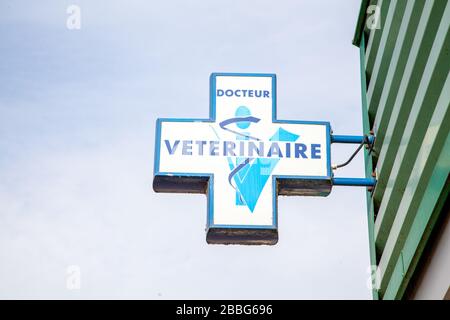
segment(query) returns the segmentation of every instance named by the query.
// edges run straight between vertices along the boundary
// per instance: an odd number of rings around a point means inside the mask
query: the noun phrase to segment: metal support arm
[[[342,135],[341,135],[331,135],[331,143],[335,143],[352,144],[360,144],[364,142],[365,142],[365,136]],[[367,136],[369,144],[373,144],[375,139],[376,138],[372,135],[368,135],[370,136]]]
[[[345,166],[349,164],[363,146],[364,144],[367,145],[370,150],[369,153],[372,150],[375,139],[375,136],[371,135],[358,136],[342,135],[331,135],[331,143],[357,144],[360,145],[348,161],[343,164],[333,166],[334,170]],[[336,186],[353,186],[374,187],[377,181],[375,178],[332,178],[332,184]]]
[[[370,187],[374,187],[376,184],[376,179],[374,178],[332,178],[332,184],[335,186],[357,186]]]

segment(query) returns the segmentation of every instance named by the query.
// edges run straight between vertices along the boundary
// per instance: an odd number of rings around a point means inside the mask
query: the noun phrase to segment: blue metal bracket
[[[371,150],[375,140],[375,135],[362,136],[342,135],[331,135],[331,143],[355,144],[359,144],[360,146],[355,152],[352,156],[345,164],[337,166],[333,166],[334,169],[347,165],[359,151],[363,144],[367,144]],[[353,186],[374,187],[377,181],[375,178],[332,178],[332,184],[336,186]]]
[[[377,182],[375,178],[332,178],[332,184],[336,186],[358,186],[369,187],[373,187],[377,184],[375,183]]]
[[[342,135],[341,135],[331,135],[331,143],[335,143],[352,144],[360,144],[364,142],[365,140],[365,136]],[[369,144],[373,144],[376,136],[370,135],[368,136],[367,136]]]

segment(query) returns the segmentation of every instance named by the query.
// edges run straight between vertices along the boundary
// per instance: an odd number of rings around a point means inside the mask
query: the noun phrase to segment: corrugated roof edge
[[[358,18],[355,32],[354,37],[352,42],[355,46],[359,47],[360,45],[362,33],[364,30],[365,26],[366,14],[367,8],[370,2],[370,0],[362,0]]]

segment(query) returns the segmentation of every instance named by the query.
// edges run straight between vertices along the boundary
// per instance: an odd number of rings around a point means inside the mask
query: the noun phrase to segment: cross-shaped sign
[[[326,196],[331,192],[332,178],[330,155],[330,124],[326,122],[314,122],[278,120],[276,116],[276,76],[272,74],[223,74],[217,73],[210,76],[210,119],[157,119],[156,140],[153,188],[157,192],[207,193],[207,242],[226,244],[274,244],[278,241],[277,220],[277,195],[305,195]]]

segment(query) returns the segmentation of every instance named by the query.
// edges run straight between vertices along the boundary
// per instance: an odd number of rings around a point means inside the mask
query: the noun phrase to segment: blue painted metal
[[[371,187],[375,186],[376,182],[376,178],[333,178],[331,183],[335,186],[358,186]]]
[[[364,142],[365,136],[344,135],[343,135],[332,135],[331,138],[331,142],[334,143],[353,144],[360,144]],[[370,144],[373,144],[375,137],[369,134],[368,139]]]

